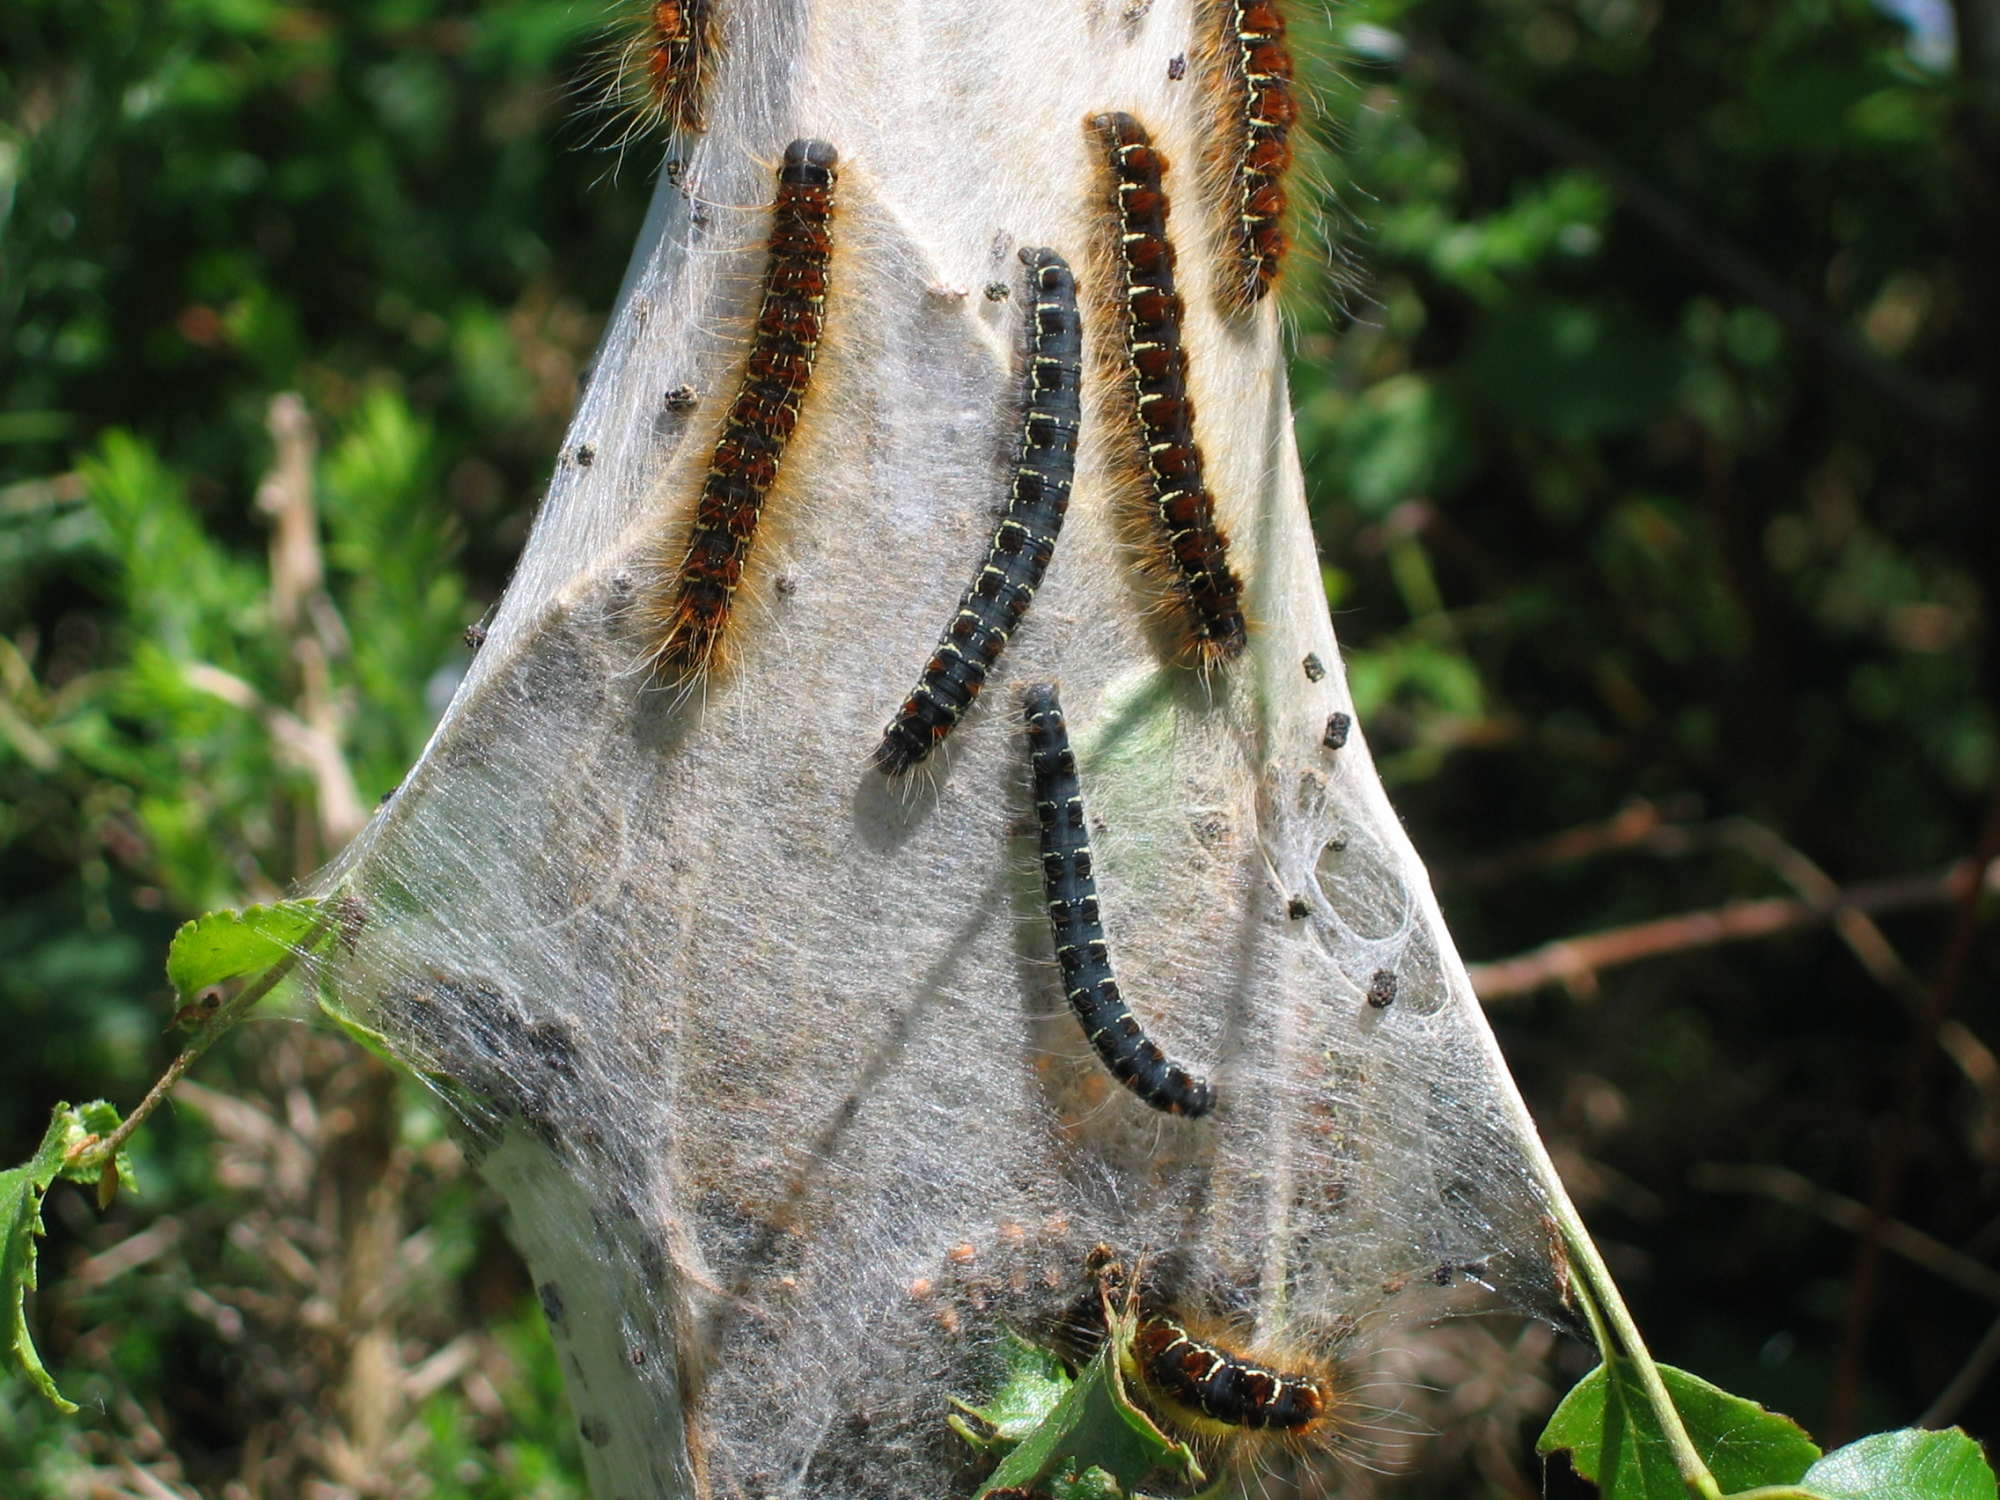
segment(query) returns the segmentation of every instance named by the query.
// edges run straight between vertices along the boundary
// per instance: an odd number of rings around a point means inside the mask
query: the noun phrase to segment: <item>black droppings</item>
[[[1325,668],[1320,658],[1314,653],[1308,653],[1303,659],[1303,669],[1308,680],[1317,683],[1325,678]]]
[[[1336,712],[1328,718],[1323,736],[1322,743],[1325,748],[1332,750],[1338,750],[1346,744],[1352,727],[1352,717],[1344,712]]]
[[[1368,1005],[1377,1009],[1386,1009],[1395,1002],[1398,985],[1397,976],[1392,970],[1382,969],[1376,971],[1371,978],[1366,997]]]

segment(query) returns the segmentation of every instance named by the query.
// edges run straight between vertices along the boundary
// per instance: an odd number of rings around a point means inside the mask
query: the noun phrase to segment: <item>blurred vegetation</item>
[[[1668,925],[1661,957],[1493,998],[1503,1041],[1661,1357],[1800,1416],[1824,1439],[1913,1420],[1945,1396],[1975,1433],[1996,1431],[1993,1385],[1967,1364],[1999,1310],[1968,1274],[2000,1249],[2000,1072],[1989,1049],[1996,940],[1940,873],[1997,841],[1994,610],[2000,562],[2000,21],[1978,0],[1942,4],[1823,0],[1671,9],[1660,0],[1353,0],[1321,27],[1330,231],[1357,272],[1294,278],[1295,397],[1331,597],[1367,728],[1470,959],[1764,898],[1890,888],[1877,926],[1807,920],[1768,940],[1717,945]],[[588,150],[574,99],[600,18],[569,0],[367,0],[324,10],[250,0],[14,2],[0,13],[0,1010],[26,1044],[0,1059],[0,1127],[24,1156],[56,1099],[136,1099],[169,1054],[160,961],[175,923],[206,907],[272,897],[320,862],[411,761],[464,660],[458,638],[503,584],[644,210],[645,173]],[[37,1332],[78,1420],[0,1387],[0,1490],[10,1495],[360,1493],[576,1496],[579,1472],[540,1315],[496,1217],[418,1095],[324,1032],[271,1024],[210,1056],[196,1086],[136,1143],[145,1195],[100,1218],[78,1193],[54,1193]],[[1527,1426],[1503,1452],[1442,1443],[1464,1470],[1412,1481],[1410,1493],[1540,1494]],[[1922,1265],[1798,1197],[1793,1173],[1932,1237]],[[286,548],[299,493],[310,495],[322,555]]]

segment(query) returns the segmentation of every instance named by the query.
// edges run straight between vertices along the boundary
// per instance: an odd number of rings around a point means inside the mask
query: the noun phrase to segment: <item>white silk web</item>
[[[977,1486],[945,1399],[988,1395],[1002,1329],[1044,1330],[1080,1292],[1085,1253],[1100,1240],[1184,1268],[1185,1294],[1262,1345],[1361,1357],[1395,1328],[1483,1300],[1554,1311],[1545,1164],[1358,729],[1339,750],[1323,744],[1329,715],[1353,712],[1327,615],[1292,441],[1277,317],[1219,309],[1223,222],[1197,188],[1211,107],[1189,0],[993,6],[989,0],[734,0],[705,137],[678,145],[532,537],[475,664],[419,764],[326,881],[359,897],[366,920],[330,978],[338,999],[453,1102],[543,1287],[597,1495],[949,1496]],[[1199,433],[1255,629],[1244,657],[1203,677],[1178,664],[1116,515],[1105,320],[1091,304],[1085,432],[1069,519],[1041,595],[975,708],[911,787],[888,784],[867,762],[982,552],[1005,492],[1019,409],[1023,246],[1054,245],[1100,290],[1103,172],[1083,122],[1105,108],[1134,111],[1167,153]],[[727,668],[687,693],[649,681],[639,593],[687,519],[743,358],[777,157],[800,134],[832,141],[841,156],[827,327],[814,380],[745,573]],[[1018,687],[1058,679],[1082,768],[1106,919],[1125,996],[1171,1054],[1208,1069],[1223,1103],[1204,1121],[1167,1120],[1109,1082],[1064,1005],[1039,904]]]

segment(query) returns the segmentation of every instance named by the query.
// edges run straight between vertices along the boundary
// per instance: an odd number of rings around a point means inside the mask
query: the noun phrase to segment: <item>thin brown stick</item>
[[[1864,1375],[1867,1341],[1879,1295],[1885,1235],[1900,1206],[1908,1167],[1917,1150],[1918,1124],[1914,1114],[1928,1099],[1939,1035],[1957,1001],[1982,915],[1985,880],[1974,880],[1968,871],[1949,892],[1958,907],[1951,937],[1927,1004],[1915,1019],[1905,1052],[1897,1098],[1902,1104],[1889,1115],[1882,1137],[1870,1198],[1870,1219],[1857,1247],[1849,1278],[1839,1352],[1835,1367],[1827,1425],[1830,1440],[1844,1442],[1854,1429]],[[1989,872],[2000,852],[2000,798],[1988,810],[1974,867]]]
[[[1499,853],[1439,866],[1435,871],[1438,886],[1492,883],[1534,870],[1574,863],[1604,854],[1645,846],[1655,834],[1676,820],[1671,810],[1650,799],[1635,799],[1605,819],[1570,827],[1528,844]]]
[[[1871,1218],[1868,1205],[1823,1188],[1798,1173],[1781,1167],[1758,1165],[1701,1164],[1690,1170],[1689,1183],[1700,1191],[1761,1197],[1809,1212],[1832,1224],[1856,1234],[1866,1233]],[[1895,1219],[1882,1225],[1883,1247],[1954,1285],[2000,1307],[2000,1272],[1903,1221]]]
[[[330,926],[333,903],[328,903],[296,947],[222,1005],[195,1034],[187,1047],[175,1057],[158,1081],[111,1134],[85,1146],[76,1154],[76,1164],[93,1167],[108,1163],[165,1098],[193,1063],[230,1027],[234,1020],[271,992],[315,948]]]
[[[1990,858],[1982,867],[1983,879],[1972,880],[1973,861],[1961,861],[1936,874],[1903,876],[1844,888],[1832,902],[1812,902],[1790,898],[1750,899],[1548,943],[1516,957],[1467,966],[1475,991],[1485,1003],[1517,997],[1556,981],[1589,992],[1601,971],[1649,959],[1811,927],[1829,921],[1846,909],[1874,915],[1944,904],[1958,897],[1967,886],[2000,891],[2000,870]]]
[[[266,713],[266,723],[280,743],[313,777],[316,795],[318,848],[304,852],[299,864],[308,869],[353,838],[368,816],[342,752],[346,727],[332,682],[331,661],[347,653],[349,643],[344,625],[325,586],[313,476],[316,440],[304,401],[294,393],[281,393],[270,400],[266,423],[276,452],[272,466],[258,489],[257,506],[274,520],[270,551],[270,605],[274,627],[289,643],[295,675],[296,718],[274,709]],[[304,732],[292,732],[285,720]]]
[[[1839,886],[1828,874],[1769,827],[1747,819],[1727,819],[1722,826],[1725,837],[1781,875],[1807,902],[1833,906],[1832,927],[1856,959],[1882,987],[1901,1001],[1914,1020],[1923,1022],[1930,1012],[1932,991],[1917,975],[1871,915],[1853,906],[1839,904]],[[1969,1128],[1974,1148],[1988,1161],[2000,1152],[2000,1060],[1970,1028],[1950,1017],[1937,1017],[1932,1038],[1978,1094],[1981,1110]]]
[[[1969,1399],[1984,1383],[2000,1359],[2000,1318],[1995,1318],[1972,1353],[1915,1424],[1924,1428],[1940,1428],[1952,1422]]]

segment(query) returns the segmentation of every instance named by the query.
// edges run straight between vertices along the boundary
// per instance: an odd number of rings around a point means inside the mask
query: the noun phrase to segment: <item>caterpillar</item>
[[[1181,338],[1184,306],[1175,289],[1175,252],[1165,230],[1170,204],[1163,185],[1168,164],[1134,116],[1119,112],[1096,115],[1091,122],[1105,149],[1116,232],[1116,272],[1123,305],[1125,370],[1154,526],[1164,545],[1161,564],[1184,608],[1193,653],[1203,665],[1238,655],[1247,637],[1239,581],[1229,563],[1227,537],[1217,522],[1213,498],[1207,487],[1187,380],[1187,355]]]
[[[1223,279],[1226,300],[1236,311],[1248,311],[1267,295],[1280,273],[1288,242],[1283,223],[1288,205],[1286,179],[1293,155],[1291,132],[1298,119],[1293,63],[1285,39],[1285,24],[1279,0],[1220,0],[1213,4],[1213,50],[1219,64],[1225,149],[1219,152],[1225,170],[1234,266]]]
[[[775,481],[809,386],[824,322],[837,161],[836,148],[822,141],[801,138],[787,146],[778,175],[761,303],[741,384],[725,418],[702,484],[684,554],[648,606],[656,664],[674,673],[695,674],[707,668],[723,635],[769,490]]]
[[[1331,1403],[1323,1381],[1303,1374],[1287,1373],[1194,1336],[1181,1324],[1164,1316],[1142,1316],[1134,1339],[1133,1355],[1144,1390],[1195,1425],[1299,1432],[1322,1419]]]
[[[1166,1113],[1195,1117],[1207,1114],[1217,1101],[1214,1088],[1168,1058],[1143,1029],[1123,999],[1114,978],[1100,912],[1078,770],[1054,684],[1031,684],[1023,693],[1035,806],[1039,827],[1044,897],[1068,1000],[1087,1038],[1111,1074],[1143,1102]]]
[[[609,76],[610,96],[632,115],[620,143],[656,126],[684,135],[701,133],[707,126],[708,94],[720,60],[721,26],[717,0],[656,0],[633,8],[632,18],[620,26],[623,36],[609,47],[603,65]]]
[[[1147,1404],[1177,1428],[1218,1445],[1266,1434],[1304,1444],[1336,1438],[1331,1420],[1344,1411],[1343,1381],[1327,1361],[1301,1360],[1294,1370],[1232,1348],[1226,1339],[1195,1334],[1156,1286],[1130,1277],[1122,1259],[1109,1245],[1097,1245],[1086,1258],[1098,1326],[1095,1336],[1085,1332],[1085,1344],[1129,1315],[1132,1329],[1130,1347],[1120,1351],[1121,1365]],[[1067,1336],[1073,1350],[1084,1318],[1072,1313]]]
[[[1033,299],[1029,315],[1030,345],[1021,420],[1021,437],[1007,509],[992,536],[986,556],[962,597],[917,684],[886,728],[873,762],[885,775],[900,775],[927,758],[948,735],[981,692],[985,679],[1031,604],[1053,552],[1069,500],[1080,419],[1081,333],[1074,280],[1067,262],[1052,249],[1022,249]]]

